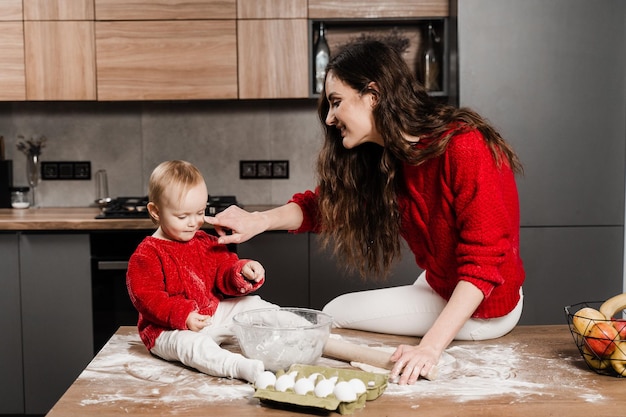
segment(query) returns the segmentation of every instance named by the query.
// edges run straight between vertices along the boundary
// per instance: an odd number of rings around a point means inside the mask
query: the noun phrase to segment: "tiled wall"
[[[103,103],[93,102],[0,103],[0,135],[5,136],[7,159],[13,159],[15,185],[26,185],[25,156],[15,148],[18,133],[27,137],[44,134],[49,139],[42,153],[42,161],[67,161],[88,160],[92,162],[92,172],[106,168],[109,180],[109,190],[112,197],[145,195],[149,174],[159,162],[170,159],[184,159],[196,164],[205,176],[210,195],[234,194],[242,204],[281,204],[287,201],[293,193],[312,188],[315,183],[314,162],[321,143],[321,131],[316,112],[316,100],[276,100],[272,101],[144,102]],[[95,198],[95,185],[92,181],[42,181],[37,190],[38,204],[44,207],[84,206],[92,205]],[[290,160],[290,178],[273,180],[239,180],[239,160],[246,159]]]

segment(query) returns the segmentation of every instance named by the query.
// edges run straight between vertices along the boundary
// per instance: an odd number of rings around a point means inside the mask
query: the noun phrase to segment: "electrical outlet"
[[[240,179],[289,179],[289,160],[240,160]]]
[[[91,161],[61,161],[57,162],[51,161],[42,161],[41,166],[41,176],[42,180],[91,180]]]

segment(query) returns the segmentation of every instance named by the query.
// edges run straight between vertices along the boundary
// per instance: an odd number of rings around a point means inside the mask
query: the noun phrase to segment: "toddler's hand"
[[[247,281],[257,283],[264,279],[265,275],[265,271],[263,267],[259,262],[255,261],[251,261],[244,265],[241,271],[242,275]],[[244,293],[253,287],[250,283],[250,288],[241,288],[239,292]]]
[[[188,329],[196,332],[201,330],[211,324],[211,316],[207,315],[202,315],[196,312],[191,312],[186,320],[186,324]]]

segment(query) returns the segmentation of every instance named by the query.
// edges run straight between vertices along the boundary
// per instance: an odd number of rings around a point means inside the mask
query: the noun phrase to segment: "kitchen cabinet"
[[[169,20],[165,21],[96,21],[96,46],[97,94],[99,100],[164,100],[187,99],[228,99],[237,98],[237,61],[236,20]]]
[[[283,306],[292,306],[305,307],[309,306],[309,239],[308,234],[294,234],[283,231],[270,231],[259,235],[248,241],[238,245],[237,250],[238,256],[243,259],[251,259],[259,261],[264,267],[266,272],[266,280],[264,284],[256,293],[268,301]]]
[[[365,0],[309,0],[308,5],[308,13],[310,19],[355,18],[404,18],[427,17],[445,17],[449,15],[449,0],[395,0],[380,2],[376,2]]]
[[[24,35],[23,24],[20,17],[20,21],[0,21],[0,100],[5,101],[18,101],[25,100],[26,96],[26,85],[24,59]],[[0,16],[2,16],[2,10],[0,7]]]
[[[626,287],[624,280],[624,208],[626,133],[624,118],[626,106],[626,53],[625,23],[626,3],[612,0],[558,0],[547,2],[540,0],[458,0],[459,78],[459,105],[473,108],[490,120],[517,151],[524,166],[525,174],[518,177],[521,217],[521,254],[526,270],[524,324],[564,323],[563,308],[567,304],[605,299]]]
[[[368,276],[366,280],[362,279],[358,273],[348,273],[343,266],[340,259],[334,257],[330,249],[322,249],[319,236],[310,233],[310,308],[321,309],[330,301],[341,294],[358,291],[404,285],[410,285],[414,283],[422,271],[415,263],[415,259],[407,244],[402,239],[402,257],[393,268],[387,280],[383,281],[374,276]]]
[[[428,28],[430,24],[435,34],[433,45],[440,68],[436,83],[437,87],[428,93],[432,96],[441,97],[445,100],[455,96],[452,91],[452,78],[453,70],[450,57],[451,53],[450,22],[449,18],[433,17],[422,17],[395,19],[386,18],[366,19],[355,19],[343,17],[333,17],[328,20],[322,19],[312,19],[310,28],[311,34],[310,41],[313,46],[317,39],[319,24],[323,22],[325,27],[325,36],[329,47],[331,58],[343,44],[361,36],[393,36],[406,41],[407,46],[403,56],[408,65],[414,72],[419,81],[423,81],[421,66],[421,57],[427,45]],[[314,60],[311,52],[310,71],[314,73]],[[312,76],[310,84],[311,94],[314,95],[314,80]]]
[[[239,99],[286,98],[305,98],[309,96],[308,45],[307,29],[309,24],[306,19],[255,19],[251,20],[238,20],[238,33],[237,37],[238,53]]]
[[[0,293],[0,330],[4,338],[0,348],[0,414],[7,413],[46,414],[93,357],[92,325],[91,320],[91,290],[88,234],[34,233],[17,232],[0,234],[0,253],[2,289]]]
[[[94,20],[94,0],[23,0],[24,16],[24,20],[49,21],[88,20]]]
[[[308,84],[308,69],[307,4],[306,0],[238,0],[238,32],[237,36],[238,56],[239,99],[304,98],[309,97]]]
[[[178,0],[94,0],[96,20],[187,20],[236,19],[236,0],[188,0],[184,1]]]
[[[72,383],[93,357],[89,239],[86,233],[69,234],[19,233],[19,264],[20,272],[25,410],[25,414],[45,414]]]
[[[0,234],[0,265],[2,265],[2,272],[0,276],[0,325],[0,334],[2,334],[2,343],[0,343],[0,400],[0,414],[19,414],[24,413],[24,397],[22,363],[22,342],[20,302],[19,256],[18,245],[18,236],[14,233]]]
[[[97,94],[99,100],[165,100],[188,99],[228,99],[237,98],[237,55],[236,0],[199,0],[182,2],[178,0],[95,0],[96,28],[96,48]]]
[[[94,21],[24,21],[26,85],[26,100],[96,100],[94,30]]]
[[[302,18],[306,19],[308,15],[307,10],[307,0],[237,0],[237,19],[267,19]]]
[[[26,95],[25,84],[24,51],[24,36],[22,20],[23,19],[22,0],[5,0],[0,3],[0,101],[15,101],[24,100]]]

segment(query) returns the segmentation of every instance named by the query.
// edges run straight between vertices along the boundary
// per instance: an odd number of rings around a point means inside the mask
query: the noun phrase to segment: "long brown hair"
[[[344,149],[339,129],[325,124],[329,103],[323,90],[318,106],[318,115],[324,128],[325,140],[317,161],[318,186],[322,245],[332,247],[334,254],[342,260],[348,269],[359,271],[363,278],[371,271],[378,278],[386,278],[393,262],[400,257],[400,216],[396,195],[399,185],[403,163],[418,165],[445,152],[448,144],[456,134],[476,128],[482,134],[499,166],[505,163],[516,172],[522,173],[522,166],[513,149],[488,122],[475,112],[467,108],[460,108],[432,99],[415,77],[402,57],[401,50],[383,40],[363,38],[347,44],[328,62],[327,71],[361,94],[370,93],[377,95],[377,103],[372,112],[376,127],[384,142],[384,147],[368,142],[351,149]],[[419,138],[419,147],[403,138],[404,134]]]

